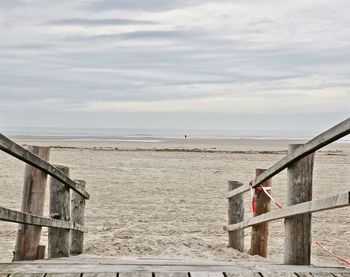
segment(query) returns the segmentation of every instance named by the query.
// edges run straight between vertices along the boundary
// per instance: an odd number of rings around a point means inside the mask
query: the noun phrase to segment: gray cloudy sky
[[[36,0],[0,0],[0,126],[52,126],[173,128],[260,129],[268,128],[321,130],[349,116],[350,100],[350,0],[297,0],[289,1],[273,0],[267,1],[219,0],[215,1],[195,0],[116,0],[58,1]]]

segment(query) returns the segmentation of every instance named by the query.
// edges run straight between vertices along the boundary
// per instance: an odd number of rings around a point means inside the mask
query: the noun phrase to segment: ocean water
[[[82,139],[135,139],[139,140],[144,139],[183,139],[187,134],[187,138],[192,139],[310,139],[319,134],[316,133],[302,131],[270,130],[215,130],[193,129],[189,130],[173,129],[143,129],[121,128],[63,128],[41,127],[5,127],[0,128],[0,132],[8,136],[24,136],[47,137],[60,137]]]

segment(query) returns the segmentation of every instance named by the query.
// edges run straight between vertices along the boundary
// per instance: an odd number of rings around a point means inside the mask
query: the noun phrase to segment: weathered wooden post
[[[70,220],[70,190],[62,183],[54,178],[51,178],[50,185],[50,217],[56,219],[68,221]],[[70,253],[70,230],[65,229],[53,228],[48,228],[48,257],[51,258],[64,257],[68,257]],[[57,165],[59,166],[55,166],[66,175],[69,176],[69,169],[68,167]]]
[[[284,222],[285,231],[284,238],[284,263],[292,265],[310,265],[311,251],[311,213],[308,214],[298,215],[286,218]],[[288,167],[287,172],[287,194],[286,205],[289,206],[312,200],[312,183],[313,175],[314,153],[312,153]],[[291,144],[289,147],[289,154],[293,153],[298,147],[302,146],[302,144]]]
[[[267,222],[252,226],[251,240],[250,253],[252,255],[258,255],[263,257],[267,257],[268,247],[268,240],[269,226],[268,222]],[[257,216],[266,213],[270,211],[271,203],[270,198],[262,191],[258,189],[255,189],[254,192],[255,205],[256,209],[256,214],[253,216]],[[260,184],[263,186],[266,187],[272,187],[272,180],[270,179]],[[256,169],[256,177],[267,170],[265,169]]]
[[[43,216],[47,178],[47,174],[42,171],[27,164],[25,168],[21,211],[35,215]],[[42,227],[29,225],[19,224],[14,255],[14,261],[25,260],[34,260],[38,258],[38,251],[40,240]],[[29,151],[46,161],[49,161],[50,147],[28,146]],[[39,252],[42,252],[41,248]]]
[[[243,198],[242,194],[233,197],[228,199],[228,224],[232,224],[240,222],[244,220],[244,207]],[[231,247],[242,252],[244,251],[244,229],[233,231],[228,231],[229,247]],[[228,191],[233,190],[243,185],[243,183],[235,181],[228,181]]]
[[[85,198],[83,197],[79,194],[73,191],[72,193],[71,208],[71,217],[73,222],[84,226],[85,201]],[[72,230],[71,233],[71,237],[70,254],[75,255],[81,254],[83,253],[83,249],[84,233],[80,231]],[[81,180],[75,180],[75,182],[83,188],[85,189],[86,185],[85,181]]]
[[[38,246],[37,259],[45,259],[45,257],[46,245],[40,245]]]

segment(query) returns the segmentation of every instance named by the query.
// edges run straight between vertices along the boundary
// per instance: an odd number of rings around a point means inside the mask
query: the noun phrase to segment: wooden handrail
[[[252,186],[255,187],[261,183],[269,179],[280,172],[285,169],[290,165],[308,155],[337,140],[349,134],[350,134],[350,117],[342,122],[333,127],[314,138],[300,147],[291,154],[283,158],[278,162],[274,165],[258,176],[252,181]],[[228,193],[226,198],[230,198],[242,193],[247,192],[249,189],[248,185],[231,191]]]
[[[5,221],[25,224],[30,225],[49,227],[64,229],[74,230],[84,232],[86,232],[87,229],[83,226],[79,224],[70,221],[66,221],[48,218],[37,216],[31,214],[20,212],[2,207],[0,207],[0,220]]]
[[[238,223],[224,226],[225,231],[233,231],[238,230],[262,223],[276,220],[288,217],[307,213],[311,213],[316,212],[349,206],[350,206],[350,191],[345,193],[339,194],[329,197],[317,200],[310,201],[276,210],[257,216],[253,217]]]
[[[0,133],[0,150],[1,150],[29,164],[32,166],[37,168],[48,174],[61,182],[69,188],[73,190],[82,196],[86,199],[89,199],[89,193],[85,191],[82,187],[67,176],[54,166],[22,147]]]

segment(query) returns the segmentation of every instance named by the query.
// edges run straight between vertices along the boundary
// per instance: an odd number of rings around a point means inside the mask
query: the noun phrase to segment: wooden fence
[[[310,265],[311,251],[311,213],[316,212],[344,207],[350,205],[350,191],[316,200],[312,200],[312,180],[314,157],[314,152],[325,146],[349,134],[350,134],[350,117],[337,125],[304,144],[297,144],[289,145],[289,154],[267,170],[263,169],[257,169],[256,174],[256,178],[251,182],[249,186],[237,181],[229,181],[229,191],[227,196],[228,202],[228,225],[224,227],[228,232],[230,246],[240,251],[243,251],[244,239],[244,228],[252,227],[250,254],[255,254],[266,257],[267,253],[268,229],[268,222],[279,219],[285,219],[284,224],[285,231],[284,242],[284,263],[295,265]],[[287,168],[287,192],[286,207],[276,210],[270,211],[270,199],[261,187],[272,187],[271,178],[280,172]],[[244,220],[244,210],[242,194],[250,190],[253,194],[254,204],[256,209],[254,217]]]
[[[250,253],[267,256],[268,225],[269,221],[285,218],[285,239],[284,256],[285,264],[298,264],[309,265],[311,249],[311,213],[326,210],[350,206],[350,191],[322,199],[312,201],[312,183],[313,161],[314,152],[350,133],[350,117],[344,121],[303,145],[290,145],[289,154],[267,170],[257,169],[255,178],[251,183],[251,187],[254,191],[254,197],[256,205],[256,212],[254,217],[244,220],[243,194],[251,189],[236,181],[229,181],[229,191],[227,197],[229,203],[228,216],[228,225],[224,227],[228,232],[230,246],[241,251],[244,247],[244,228],[252,227],[252,236]],[[25,171],[22,204],[22,212],[0,207],[0,220],[19,223],[16,245],[14,253],[14,260],[31,260],[45,257],[45,246],[40,246],[41,227],[48,227],[48,258],[65,257],[83,252],[84,216],[85,200],[89,199],[89,195],[85,190],[85,181],[73,180],[69,178],[69,168],[62,166],[53,166],[48,161],[50,148],[46,147],[29,146],[27,150],[4,136],[0,133],[0,150],[5,152],[27,163]],[[287,207],[278,210],[270,211],[270,199],[260,187],[272,186],[271,178],[286,168],[288,178],[287,187]],[[50,219],[43,216],[47,175],[51,175],[50,188]],[[73,190],[71,198],[70,190]]]
[[[0,206],[0,220],[11,222],[19,223],[16,244],[14,254],[14,260],[33,260],[45,257],[45,246],[40,245],[41,227],[48,227],[48,258],[63,257],[79,254],[83,253],[83,244],[85,228],[84,221],[85,199],[89,199],[89,195],[85,190],[85,182],[81,180],[77,180],[73,181],[69,176],[69,168],[64,166],[55,166],[48,163],[50,148],[48,147],[29,146],[28,150],[22,147],[0,133],[0,150],[1,150],[23,161],[27,164],[25,168],[22,203],[22,207],[20,212]],[[50,186],[50,197],[49,209],[50,218],[43,217],[45,198],[47,175],[51,175]],[[69,190],[73,190],[72,194]]]

